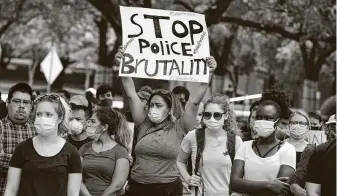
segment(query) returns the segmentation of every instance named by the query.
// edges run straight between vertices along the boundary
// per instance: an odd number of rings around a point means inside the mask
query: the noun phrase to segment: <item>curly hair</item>
[[[120,113],[110,108],[101,108],[97,110],[96,110],[94,114],[96,114],[98,119],[101,123],[102,125],[106,125],[108,126],[108,130],[107,130],[110,136],[115,136],[114,139],[117,143],[124,147],[129,151],[129,147],[131,139],[131,132],[129,128],[126,120],[124,116]]]
[[[277,103],[280,108],[281,112],[281,118],[285,119],[289,119],[289,117],[291,113],[289,101],[289,97],[285,94],[285,92],[279,89],[275,89],[269,89],[265,91],[262,93],[262,97],[260,98],[259,103],[260,104],[268,100],[268,101],[272,101],[276,103]]]
[[[224,113],[228,114],[228,118],[224,120],[224,130],[231,132],[237,135],[240,135],[240,131],[237,125],[235,112],[234,111],[233,106],[229,101],[229,100],[228,96],[218,93],[214,93],[204,104],[204,112],[208,104],[216,104],[220,106],[220,107],[224,112]]]
[[[35,121],[36,113],[37,106],[42,102],[48,102],[53,103],[56,105],[55,110],[61,122],[58,127],[58,134],[61,135],[68,132],[69,128],[69,122],[72,117],[72,113],[70,107],[63,98],[56,94],[52,93],[51,94],[47,94],[39,95],[35,100],[33,103],[33,108],[30,117],[33,121]]]

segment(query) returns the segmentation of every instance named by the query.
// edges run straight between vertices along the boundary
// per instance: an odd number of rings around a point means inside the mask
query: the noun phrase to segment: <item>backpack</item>
[[[195,136],[196,136],[197,148],[196,161],[195,163],[194,174],[197,175],[199,171],[200,161],[204,149],[205,139],[205,128],[199,128],[201,129],[196,129]],[[235,134],[231,132],[227,132],[227,147],[228,153],[233,164],[234,159],[235,155],[236,135]],[[195,196],[198,196],[198,187],[196,187],[196,191]],[[232,191],[229,188],[229,190],[230,196]]]

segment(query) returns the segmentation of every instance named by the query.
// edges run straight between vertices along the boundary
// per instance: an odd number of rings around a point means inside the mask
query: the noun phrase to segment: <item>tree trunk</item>
[[[102,16],[101,15],[100,19],[95,21],[97,26],[99,30],[99,49],[98,64],[108,67],[110,65],[108,57],[107,37],[108,25],[108,21]]]
[[[305,111],[309,112],[317,110],[319,108],[319,104],[316,99],[318,90],[318,86],[319,74],[320,70],[326,59],[326,58],[330,56],[332,52],[334,52],[336,48],[336,45],[328,45],[324,47],[320,47],[319,43],[316,41],[311,41],[312,45],[310,49],[305,43],[300,44],[300,47],[304,65],[305,71],[305,79],[303,87],[302,103],[302,107]]]

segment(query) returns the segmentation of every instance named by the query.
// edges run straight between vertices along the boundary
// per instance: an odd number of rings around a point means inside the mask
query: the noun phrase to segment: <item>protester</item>
[[[331,116],[330,117],[326,123],[325,132],[326,137],[327,135],[327,140],[332,140],[336,138],[336,116],[335,114]]]
[[[252,103],[249,110],[250,110],[250,115],[249,115],[247,124],[246,128],[243,128],[242,131],[242,137],[243,141],[246,141],[258,138],[258,136],[256,132],[253,128],[254,122],[255,122],[256,110],[258,106],[259,102],[257,101],[256,101]]]
[[[7,176],[7,173],[10,160],[16,148],[19,144],[27,139],[32,137],[36,135],[36,131],[33,122],[29,118],[32,108],[31,99],[32,101],[32,89],[28,84],[24,83],[18,83],[10,88],[7,101],[8,107],[8,115],[0,121],[0,195],[4,194]]]
[[[72,112],[72,119],[69,124],[68,141],[70,143],[73,145],[79,150],[83,145],[91,140],[87,135],[85,131],[87,123],[87,120],[91,117],[92,113],[92,109],[90,104],[89,102],[84,96],[80,95],[76,95],[72,97],[71,98],[69,102]]]
[[[111,86],[107,85],[102,85],[97,88],[96,97],[99,101],[99,103],[100,107],[104,107],[113,108],[113,101],[115,96],[113,90]]]
[[[118,195],[126,182],[129,171],[129,157],[127,147],[130,141],[130,132],[126,123],[124,116],[118,112],[110,108],[99,108],[93,115],[88,122],[88,126],[86,131],[90,138],[95,140],[84,145],[80,150],[83,166],[83,182],[81,186],[81,195],[86,196],[103,196]]]
[[[296,153],[295,149],[291,144],[282,141],[276,138],[276,133],[277,125],[282,117],[287,108],[286,100],[282,99],[277,102],[262,97],[256,113],[256,120],[254,124],[254,128],[259,136],[257,140],[246,141],[241,145],[236,154],[234,164],[232,168],[231,179],[230,183],[232,190],[238,193],[254,195],[285,195],[289,193],[289,184],[284,182],[295,172],[296,164]],[[275,91],[273,92],[279,94],[280,92]]]
[[[186,104],[188,101],[190,96],[190,92],[189,91],[186,87],[182,86],[176,86],[172,91],[172,92],[180,101],[184,109],[186,105]]]
[[[296,153],[296,165],[299,163],[301,155],[303,152],[305,148],[309,143],[304,139],[306,139],[309,128],[309,117],[307,113],[303,111],[299,110],[291,114],[289,120],[290,138],[286,139],[285,141],[291,144],[295,147]]]
[[[322,130],[323,119],[322,118],[319,114],[314,112],[310,112],[309,115],[310,126],[310,130]]]
[[[95,111],[97,109],[98,101],[96,98],[96,90],[94,88],[90,88],[85,91],[85,96],[91,105],[92,109],[92,111]]]
[[[227,196],[225,195],[230,195],[229,188],[229,183],[232,164],[232,159],[234,159],[235,152],[242,143],[241,137],[234,135],[239,133],[239,130],[237,126],[235,114],[233,109],[229,102],[229,97],[216,94],[207,100],[204,105],[203,118],[202,120],[204,125],[201,129],[194,130],[188,133],[181,144],[181,149],[177,161],[178,170],[185,181],[192,187],[199,187],[191,193],[194,196],[196,190],[201,195],[209,196],[218,195]],[[192,155],[192,159],[194,174],[190,175],[188,172],[186,163],[191,153]],[[199,139],[197,134],[203,134]],[[204,144],[200,144],[201,138]],[[205,145],[202,149],[199,145]],[[202,165],[198,170],[200,164]],[[198,151],[199,148],[202,151]]]
[[[38,135],[19,144],[14,153],[10,161],[8,175],[8,181],[6,187],[5,196],[44,196],[48,195],[69,196],[78,196],[80,190],[82,166],[79,154],[75,147],[58,135],[68,129],[68,118],[70,109],[63,106],[68,106],[62,98],[55,94],[46,94],[38,97],[34,102],[34,109],[32,113],[32,117],[34,121],[34,125],[37,131]]]
[[[291,113],[289,102],[289,98],[284,92],[279,90],[280,89],[270,89],[272,90],[268,90],[262,93],[262,98],[261,96],[260,102],[264,100],[272,100],[278,103],[278,102],[282,102],[285,104],[280,104],[282,111],[281,117],[278,123],[277,124],[276,135],[277,139],[282,140],[282,141],[288,138],[289,138],[289,117]]]
[[[135,124],[139,126],[139,134],[138,132],[135,148],[136,159],[131,171],[130,190],[129,195],[160,195],[175,196],[182,195],[182,183],[175,163],[179,152],[179,147],[185,133],[192,130],[195,125],[195,120],[198,107],[208,87],[208,83],[192,83],[196,86],[191,99],[187,103],[185,112],[183,112],[182,105],[173,93],[163,90],[158,90],[153,93],[149,99],[148,111],[141,105],[141,101],[136,93],[134,84],[132,78],[122,77],[122,83],[130,104],[131,111]],[[208,58],[206,62],[210,69],[210,80],[216,65],[214,58]],[[117,61],[124,57],[121,50],[116,56]]]
[[[309,162],[307,174],[306,179],[306,190],[308,196],[336,196],[336,115],[332,115],[329,119],[327,123],[327,127],[329,127],[329,131],[327,131],[328,141],[324,143],[317,146],[314,153],[311,158]]]
[[[33,90],[32,95],[32,100],[34,101],[41,93],[39,91],[35,90]]]
[[[203,126],[202,120],[204,108],[204,103],[202,102],[200,102],[198,109],[196,118],[196,122],[195,129],[202,128]]]
[[[64,99],[68,104],[71,97],[70,93],[66,90],[59,90],[55,93]]]
[[[1,95],[2,95],[0,91],[0,120],[4,118],[5,116],[6,118],[7,113],[8,113],[5,101],[2,100]]]

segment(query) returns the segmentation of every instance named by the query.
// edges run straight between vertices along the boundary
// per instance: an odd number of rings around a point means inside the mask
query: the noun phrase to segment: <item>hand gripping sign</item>
[[[123,34],[123,45],[124,57],[121,61],[119,73],[120,76],[167,80],[187,81],[208,83],[209,79],[209,72],[206,63],[206,57],[210,56],[208,33],[204,15],[195,13],[142,8],[126,7],[120,6]]]

